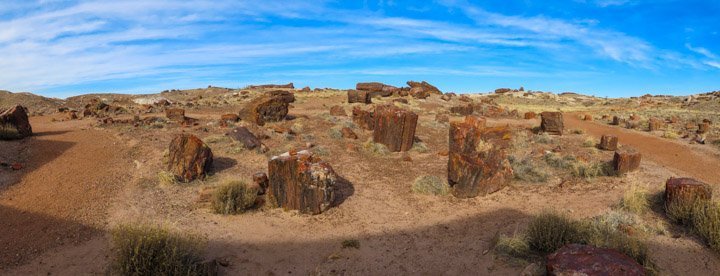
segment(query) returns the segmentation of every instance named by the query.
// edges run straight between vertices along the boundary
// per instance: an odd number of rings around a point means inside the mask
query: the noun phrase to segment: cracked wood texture
[[[408,151],[412,148],[418,119],[418,115],[411,111],[406,110],[390,105],[382,105],[376,107],[374,114],[374,123],[373,142],[383,144],[392,152]]]
[[[298,210],[302,213],[307,214],[319,214],[330,208],[334,201],[335,197],[335,189],[337,177],[331,166],[327,163],[313,157],[311,152],[306,151],[302,151],[295,153],[293,152],[274,157],[269,161],[268,168],[270,194],[274,200],[278,207],[290,210]]]

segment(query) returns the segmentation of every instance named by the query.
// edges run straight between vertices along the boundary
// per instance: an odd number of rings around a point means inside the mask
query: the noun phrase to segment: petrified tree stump
[[[201,140],[197,136],[186,134],[182,134],[176,136],[171,142],[169,148],[169,154],[168,171],[172,173],[178,181],[189,182],[198,178],[204,178],[212,166],[213,156],[211,149]]]
[[[348,93],[348,103],[358,103],[371,104],[372,102],[371,95],[367,91],[349,90]]]
[[[410,111],[398,108],[392,105],[384,105],[376,107],[374,114],[374,123],[373,142],[383,144],[392,152],[407,151],[411,149],[413,145],[418,115]]]
[[[564,246],[557,251],[547,256],[546,266],[548,275],[628,275],[647,275],[644,267],[631,258],[613,249],[598,248],[588,245],[570,244]]]
[[[245,127],[238,127],[225,134],[234,140],[241,142],[245,148],[251,150],[256,148],[261,147],[262,144],[258,138],[251,132]]]
[[[562,135],[564,127],[563,116],[561,112],[541,112],[541,129],[543,132],[555,135]]]
[[[638,151],[634,149],[629,147],[625,147],[620,149],[615,152],[613,163],[614,168],[616,173],[620,174],[624,174],[633,171],[637,170],[640,166],[642,156]]]
[[[531,119],[535,119],[537,116],[538,115],[534,112],[526,112],[524,115],[524,119],[528,120]]]
[[[507,157],[506,150],[512,135],[507,127],[497,127],[491,128],[485,127],[485,119],[473,116],[467,116],[463,122],[452,122],[449,131],[448,181],[452,189],[453,195],[460,198],[466,198],[493,193],[507,185],[512,178],[512,169]]]
[[[337,177],[331,166],[327,163],[313,157],[311,152],[307,151],[302,151],[295,153],[286,153],[282,155],[273,157],[269,162],[269,188],[271,192],[271,196],[276,202],[278,207],[293,210],[298,210],[302,213],[309,214],[318,214],[330,208],[334,201]]]
[[[240,117],[244,120],[254,123],[261,126],[265,124],[265,122],[277,122],[285,119],[288,113],[289,104],[294,101],[294,96],[292,93],[285,91],[271,91],[270,93],[256,98],[247,104],[244,109],[240,111]]]
[[[648,123],[649,123],[648,128],[649,131],[653,131],[662,130],[664,127],[664,123],[662,120],[655,118],[651,118]]]
[[[613,135],[603,135],[600,142],[599,147],[600,149],[609,151],[613,151],[617,150],[618,146],[618,137]]]
[[[666,183],[665,193],[664,197],[666,206],[674,202],[686,202],[691,203],[697,200],[709,200],[712,196],[712,190],[709,185],[691,178],[669,178]]]
[[[369,130],[373,130],[375,125],[373,112],[365,110],[357,106],[353,108],[352,115],[352,121],[362,129]]]
[[[613,120],[611,124],[614,125],[619,126],[623,124],[624,124],[625,120],[622,118],[617,116],[613,116]]]
[[[13,107],[6,110],[0,110],[0,126],[3,129],[0,129],[3,133],[0,133],[0,138],[7,139],[18,139],[30,136],[32,135],[32,130],[27,113],[27,109],[21,105],[17,105]]]
[[[166,117],[171,120],[174,121],[179,122],[183,122],[185,119],[185,110],[180,108],[170,108],[165,110]]]
[[[464,115],[462,116],[470,115],[474,112],[474,108],[472,104],[466,104],[468,105],[463,105],[455,106],[451,107],[450,112],[459,115]]]

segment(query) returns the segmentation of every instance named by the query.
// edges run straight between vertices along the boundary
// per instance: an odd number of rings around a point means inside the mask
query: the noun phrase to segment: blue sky
[[[298,86],[349,88],[362,81],[380,81],[399,86],[410,80],[426,80],[445,91],[464,92],[486,92],[502,87],[561,92],[570,91],[613,97],[641,95],[646,93],[683,95],[720,89],[720,1],[678,0],[500,0],[474,1],[452,0],[424,1],[386,0],[349,1],[281,1],[267,0],[245,1],[10,1],[0,0],[0,89],[31,92],[56,97],[99,92],[134,93],[155,93],[166,89],[203,87],[210,85],[237,88],[250,84],[294,82]]]

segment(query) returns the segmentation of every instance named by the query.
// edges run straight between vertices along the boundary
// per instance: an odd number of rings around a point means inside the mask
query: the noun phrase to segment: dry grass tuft
[[[172,173],[163,170],[163,171],[158,172],[157,177],[160,184],[167,185],[175,184],[176,183],[176,179],[174,175]]]
[[[13,140],[17,139],[22,138],[22,137],[19,132],[14,126],[7,124],[0,124],[0,140]]]
[[[422,194],[435,195],[447,195],[450,190],[448,183],[439,177],[432,175],[427,175],[425,176],[421,176],[415,179],[412,187],[412,191],[416,193]]]
[[[632,185],[624,194],[620,205],[622,209],[628,212],[636,214],[642,214],[648,211],[650,207],[649,196],[647,190],[637,185]]]
[[[510,161],[513,171],[514,178],[522,181],[535,182],[545,182],[549,179],[550,173],[548,173],[547,168],[542,166],[530,158],[525,158],[521,160],[511,157]]]
[[[391,153],[387,147],[388,146],[386,146],[382,144],[373,142],[372,139],[368,139],[364,144],[363,142],[363,149],[365,152],[375,156],[383,156],[387,155]]]
[[[254,206],[257,198],[257,189],[250,187],[245,183],[241,181],[230,181],[217,188],[213,194],[212,206],[215,212],[219,214],[241,214],[248,210]]]

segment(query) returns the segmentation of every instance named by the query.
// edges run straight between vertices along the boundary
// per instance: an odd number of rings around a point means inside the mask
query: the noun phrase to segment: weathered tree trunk
[[[25,138],[32,135],[32,128],[29,121],[26,108],[17,104],[16,106],[6,110],[0,110],[0,131],[0,139],[7,139],[5,140]]]
[[[290,93],[277,93],[271,92],[270,94],[264,95],[257,98],[246,104],[245,108],[241,110],[239,115],[243,120],[251,122],[261,126],[265,124],[265,122],[275,122],[284,120],[288,113],[289,105],[290,102],[294,101],[294,96]]]
[[[353,108],[352,115],[353,122],[358,125],[361,129],[370,130],[374,130],[375,122],[374,115],[372,111],[364,110],[358,106]]]
[[[213,160],[213,155],[211,150],[204,142],[194,135],[184,134],[176,136],[171,142],[169,148],[169,156],[168,169],[175,177],[178,181],[189,182],[198,178],[204,178],[212,166]]]
[[[374,113],[374,123],[373,142],[383,144],[392,152],[407,151],[411,149],[413,145],[418,115],[410,111],[404,110],[391,105],[385,105],[381,106],[377,106]]]
[[[614,157],[613,163],[616,173],[620,174],[624,174],[633,171],[637,170],[640,166],[641,160],[641,153],[634,149],[626,147],[616,151]]]
[[[367,91],[349,90],[348,93],[348,103],[358,103],[371,104],[372,102],[371,95]]]
[[[541,112],[541,128],[543,132],[555,135],[562,135],[564,129],[563,114],[560,112]]]
[[[466,104],[468,105],[463,105],[455,106],[451,107],[450,112],[455,114],[464,116],[469,115],[470,115],[474,112],[474,108],[472,104]]]
[[[677,202],[679,201],[687,203],[691,203],[696,200],[710,200],[712,196],[712,190],[709,185],[691,178],[671,178],[666,181],[665,196],[664,194],[666,207],[673,202]]]
[[[524,114],[524,118],[528,120],[531,119],[535,119],[537,116],[538,115],[534,112],[527,112]]]
[[[241,142],[245,148],[251,150],[260,147],[262,143],[260,141],[256,136],[245,127],[238,127],[225,134],[235,140]]]
[[[491,128],[485,127],[485,119],[473,116],[467,116],[463,122],[453,122],[449,128],[449,135],[448,181],[452,189],[453,196],[466,198],[493,193],[501,189],[508,184],[512,177],[513,172],[507,157],[506,150],[509,146],[511,134],[507,127],[495,127]]]
[[[662,130],[664,127],[664,123],[662,120],[655,118],[651,118],[649,121],[649,126],[648,130],[651,131],[655,131]]]
[[[269,162],[269,186],[272,198],[277,203],[278,207],[293,210],[298,210],[302,213],[309,214],[318,214],[330,208],[334,201],[337,177],[331,166],[327,163],[313,157],[311,152],[306,151],[294,153],[286,153],[280,156],[273,157]]]
[[[603,135],[601,138],[600,145],[599,143],[599,148],[603,150],[613,151],[617,150],[618,146],[618,137],[613,135]]]

